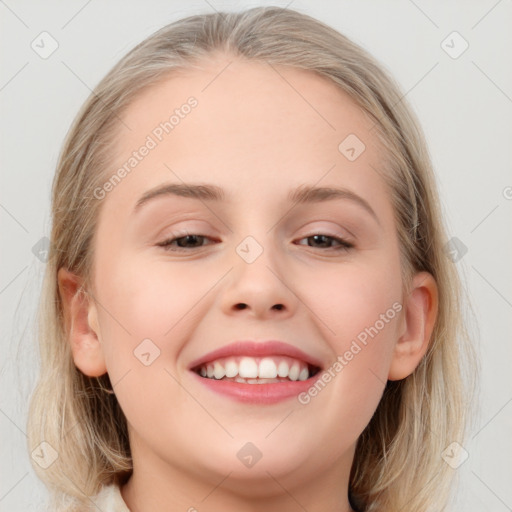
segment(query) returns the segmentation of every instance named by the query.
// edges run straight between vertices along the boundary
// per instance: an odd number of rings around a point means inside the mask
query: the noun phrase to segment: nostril
[[[240,310],[246,309],[247,305],[243,303],[240,303],[235,306],[235,307]]]
[[[275,309],[282,310],[284,306],[281,304],[276,304],[278,305],[274,305],[273,308]]]

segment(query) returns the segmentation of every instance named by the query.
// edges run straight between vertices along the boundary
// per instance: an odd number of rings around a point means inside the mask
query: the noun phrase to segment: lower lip
[[[320,377],[321,372],[311,378],[304,381],[293,381],[277,383],[261,384],[247,384],[230,381],[210,379],[202,377],[196,373],[192,372],[195,378],[199,379],[201,383],[213,391],[222,395],[227,396],[237,401],[245,403],[262,404],[272,404],[292,398],[297,398],[299,394],[308,390],[316,381]]]

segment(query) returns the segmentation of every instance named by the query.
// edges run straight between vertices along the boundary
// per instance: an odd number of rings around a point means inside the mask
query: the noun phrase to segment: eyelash
[[[189,237],[199,237],[205,239],[210,238],[205,235],[190,233],[183,234],[172,234],[170,238],[162,242],[157,244],[157,246],[163,247],[165,251],[174,252],[189,252],[190,250],[203,248],[204,246],[197,247],[172,249],[170,245],[179,240]],[[321,236],[333,240],[340,245],[336,248],[331,247],[327,248],[336,252],[347,252],[354,247],[354,245],[342,238],[322,233],[317,233],[301,238],[300,240],[312,238],[317,236]],[[303,243],[298,245],[304,245]]]

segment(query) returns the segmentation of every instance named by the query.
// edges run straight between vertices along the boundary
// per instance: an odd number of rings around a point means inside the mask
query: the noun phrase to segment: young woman
[[[53,189],[51,249],[41,302],[41,375],[30,406],[30,449],[40,449],[43,463],[33,465],[52,493],[52,510],[213,511],[440,511],[446,505],[453,469],[442,459],[445,449],[464,444],[465,398],[461,373],[471,349],[460,318],[459,276],[442,249],[447,240],[433,173],[422,133],[397,86],[369,55],[341,34],[306,15],[280,8],[257,8],[242,12],[193,16],[166,26],[134,48],[104,78],[82,108],[68,136],[58,166]]]

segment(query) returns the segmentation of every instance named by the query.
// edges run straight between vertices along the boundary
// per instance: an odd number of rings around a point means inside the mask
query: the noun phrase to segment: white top
[[[104,486],[96,496],[92,498],[97,507],[103,512],[130,512],[130,511],[122,497],[119,486],[111,483],[110,485]]]

